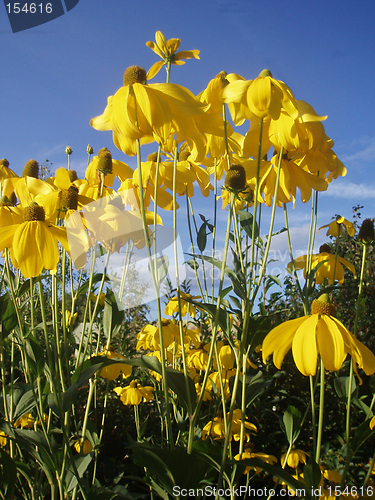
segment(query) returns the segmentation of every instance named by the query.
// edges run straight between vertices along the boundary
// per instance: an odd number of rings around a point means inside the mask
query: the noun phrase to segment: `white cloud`
[[[337,180],[329,186],[328,191],[320,193],[323,198],[328,195],[336,198],[347,199],[345,200],[352,199],[360,200],[367,199],[375,199],[375,185],[371,184],[356,184],[352,182]]]
[[[352,154],[345,154],[340,156],[341,161],[346,165],[350,163],[356,163],[364,162],[373,161],[375,153],[375,138],[369,138],[367,137],[355,142],[356,143],[351,144],[350,149],[354,149],[357,151]]]

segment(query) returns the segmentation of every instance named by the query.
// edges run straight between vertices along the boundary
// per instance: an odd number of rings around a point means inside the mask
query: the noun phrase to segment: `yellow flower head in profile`
[[[320,247],[320,253],[311,255],[311,269],[316,269],[316,283],[321,285],[326,278],[331,286],[336,280],[342,285],[344,281],[344,265],[355,277],[355,269],[352,263],[341,257],[331,254],[329,245],[325,244]],[[288,264],[287,268],[291,270],[293,267],[297,270],[304,269],[304,277],[306,278],[308,259],[308,255],[303,255]]]
[[[212,436],[215,440],[224,439],[225,437],[225,432],[224,419],[218,416],[214,418],[214,420],[207,423],[202,430],[202,439],[205,440],[208,435]],[[239,441],[240,437],[240,433],[242,417],[242,413],[240,409],[233,410],[233,414],[230,432],[230,442],[234,437],[235,441]],[[247,442],[249,441],[251,435],[250,431],[257,432],[256,426],[248,421],[248,417],[245,415],[245,432],[244,436]],[[229,417],[229,411],[227,414],[227,420]]]
[[[124,379],[132,375],[132,366],[125,363],[119,363],[108,365],[101,369],[99,375],[104,378],[111,381],[117,379],[122,371]],[[102,356],[106,356],[109,359],[116,361],[119,361],[126,358],[120,354],[114,351],[114,349],[110,346],[106,352],[98,353]]]
[[[287,453],[284,453],[281,457],[281,464],[283,467],[286,459],[286,461],[288,466],[294,469],[298,467],[299,463],[303,463],[306,464],[306,458],[308,455],[307,453],[299,449],[292,449],[287,457]]]
[[[188,313],[193,319],[196,314],[196,310],[195,306],[190,301],[200,298],[197,296],[192,296],[181,291],[180,292],[181,315],[185,317]],[[178,297],[172,297],[169,301],[165,309],[165,314],[172,316],[174,314],[179,312],[179,302]]]
[[[138,405],[142,402],[148,402],[154,398],[153,391],[154,393],[154,388],[150,386],[143,387],[137,380],[133,380],[127,387],[117,387],[113,389],[115,393],[119,396],[121,400],[124,405]]]
[[[147,73],[147,79],[152,79],[159,72],[163,65],[170,63],[174,65],[181,65],[186,63],[182,59],[199,59],[200,50],[192,50],[176,52],[180,46],[181,40],[177,38],[172,38],[167,41],[163,34],[158,30],[155,35],[155,43],[151,41],[146,42],[146,46],[155,52],[162,60],[154,64]]]
[[[7,444],[7,438],[5,433],[3,432],[5,431],[0,431],[0,447],[5,447]]]
[[[326,235],[329,236],[339,237],[342,233],[344,228],[350,236],[354,236],[355,232],[355,228],[354,224],[343,217],[339,216],[335,220],[330,223],[319,228],[319,230],[324,228],[328,228]]]
[[[253,450],[254,446],[250,443],[245,445],[244,453],[235,455],[234,459],[238,461],[247,459],[256,458],[260,458],[264,462],[272,465],[277,462],[277,458],[275,456],[266,454],[262,452],[255,453]],[[255,470],[255,473],[258,474],[262,471],[260,467],[253,467],[249,466],[245,468],[244,474],[248,474],[251,471]]]
[[[6,248],[12,247],[12,261],[14,266],[20,269],[25,278],[29,278],[38,276],[44,268],[49,270],[53,273],[56,272],[57,267],[60,257],[58,243],[59,241],[68,253],[70,249],[65,229],[54,224],[55,220],[56,208],[54,193],[50,195],[47,195],[42,197],[38,197],[38,202],[29,200],[29,204],[22,202],[27,200],[20,200],[23,207],[23,222],[20,224],[14,224],[3,229],[0,238],[0,251]]]
[[[297,369],[305,376],[316,374],[317,360],[319,354],[326,370],[339,371],[348,354],[352,357],[356,374],[358,368],[363,369],[367,375],[375,374],[375,356],[370,350],[352,335],[342,323],[333,316],[335,310],[334,305],[330,303],[327,294],[323,294],[319,299],[313,301],[310,315],[284,322],[271,330],[265,338],[262,345],[262,351],[263,363],[272,353],[275,366],[279,369],[288,351],[292,348],[292,353]]]
[[[155,84],[147,84],[146,70],[138,66],[132,66],[127,68],[124,74],[123,85],[113,96],[108,97],[107,105],[102,115],[95,117],[90,121],[90,125],[97,130],[112,130],[115,146],[129,156],[134,156],[137,152],[136,140],[140,139],[142,143],[149,143],[155,141],[164,145],[173,134],[177,133],[177,142],[188,140],[189,144],[200,144],[199,149],[205,149],[204,134],[197,127],[197,117],[204,114],[206,106],[202,103],[187,89],[179,85],[169,83]]]
[[[77,452],[78,453],[83,454],[87,454],[91,452],[93,448],[92,445],[88,439],[85,439],[82,446],[81,447],[81,442],[82,441],[78,440],[74,443],[74,447]]]

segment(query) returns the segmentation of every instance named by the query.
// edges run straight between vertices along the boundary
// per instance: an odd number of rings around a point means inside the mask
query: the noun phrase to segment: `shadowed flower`
[[[202,430],[202,439],[205,440],[210,434],[215,440],[224,439],[225,437],[225,428],[224,419],[221,417],[215,417],[214,420],[207,423]],[[233,410],[232,422],[230,432],[230,442],[234,437],[235,441],[239,441],[240,438],[241,420],[242,413],[240,409]],[[244,421],[245,431],[244,436],[247,442],[249,441],[251,435],[250,431],[257,432],[257,429],[255,425],[247,421],[249,419],[245,414],[245,423]],[[227,414],[227,420],[229,417],[229,411]]]
[[[167,41],[164,36],[159,30],[155,34],[155,43],[151,41],[146,42],[146,46],[155,52],[162,60],[154,64],[149,70],[147,74],[147,79],[152,79],[159,72],[163,65],[170,63],[174,65],[182,65],[186,63],[182,59],[190,59],[192,58],[199,59],[200,50],[192,50],[176,52],[180,46],[181,40],[177,38],[172,38]]]
[[[331,286],[336,279],[341,286],[344,281],[344,265],[355,277],[355,268],[351,263],[342,257],[331,254],[329,245],[325,244],[320,247],[320,253],[311,255],[311,269],[316,269],[316,284],[322,284],[326,278]],[[307,267],[308,263],[308,255],[301,255],[292,262],[288,264],[287,268],[292,270],[293,266],[297,270],[304,269],[304,277],[306,278]]]
[[[138,405],[142,402],[148,402],[154,398],[153,391],[154,393],[154,387],[149,386],[142,387],[137,380],[133,380],[127,387],[117,387],[113,389],[115,393],[119,396],[121,400],[124,405]]]
[[[260,458],[264,462],[272,465],[272,464],[277,462],[277,458],[275,456],[271,455],[261,452],[255,453],[253,450],[254,446],[250,443],[245,445],[245,449],[241,456],[238,454],[233,458],[238,461],[247,459],[256,458]],[[261,472],[261,468],[249,466],[245,468],[244,474],[248,474],[250,471],[255,470],[255,473],[258,474]]]
[[[270,331],[263,342],[262,347],[263,362],[265,363],[268,357],[273,353],[273,361],[276,367],[280,369],[285,356],[291,348],[296,367],[304,375],[315,375],[316,371],[318,355],[320,355],[325,369],[333,371],[339,371],[348,354],[353,358],[355,372],[359,368],[364,370],[367,375],[375,374],[375,356],[369,349],[353,336],[341,322],[334,317],[334,305],[329,303],[327,294],[323,294],[318,300],[314,300],[312,304],[311,315],[287,321],[278,326]]]
[[[303,451],[299,449],[292,449],[288,455],[288,457],[287,458],[287,453],[284,453],[281,457],[281,465],[284,466],[285,460],[286,458],[287,465],[295,470],[298,466],[300,462],[306,464],[306,457],[309,455]]]
[[[120,363],[113,364],[106,366],[100,370],[99,375],[104,378],[111,381],[117,379],[120,375],[122,371],[123,378],[131,377],[132,371],[132,366],[128,364],[118,362]],[[111,346],[106,353],[104,352],[98,354],[101,356],[105,356],[109,359],[115,361],[119,361],[126,358],[120,354],[114,351]]]
[[[74,447],[77,452],[78,453],[83,454],[87,454],[91,452],[93,448],[92,445],[88,439],[85,439],[82,447],[81,444],[81,440],[77,440],[74,444]]]
[[[343,229],[347,229],[346,230],[350,236],[354,236],[355,232],[355,228],[354,224],[343,217],[339,216],[335,220],[330,223],[319,228],[319,230],[324,228],[328,228],[326,235],[329,236],[339,237],[342,233]]]

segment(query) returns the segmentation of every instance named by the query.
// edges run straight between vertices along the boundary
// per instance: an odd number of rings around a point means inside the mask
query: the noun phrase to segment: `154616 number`
[[[10,3],[6,5],[9,14],[29,13],[32,14],[38,13],[42,14],[43,12],[48,14],[52,14],[52,3],[23,3],[16,2],[12,4]]]

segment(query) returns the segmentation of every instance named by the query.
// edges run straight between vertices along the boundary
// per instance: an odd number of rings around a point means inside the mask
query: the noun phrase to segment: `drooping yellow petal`
[[[304,317],[304,323],[297,329],[293,340],[292,347],[293,356],[296,366],[301,373],[306,376],[309,375],[315,375],[316,371],[318,350],[317,349],[316,331],[319,319],[317,313],[308,318]]]
[[[338,371],[341,367],[345,359],[346,355],[343,337],[335,322],[327,315],[323,314],[320,319],[317,326],[317,341],[318,349],[324,365],[325,369],[334,371]]]
[[[283,323],[272,330],[265,338],[262,345],[262,353],[263,361],[264,363],[273,352],[273,360],[276,367],[280,369],[284,358],[286,354],[291,347],[295,333],[299,326],[305,321],[305,317],[302,317]]]

